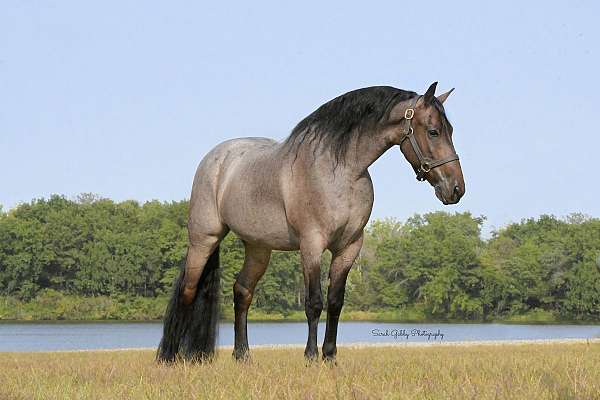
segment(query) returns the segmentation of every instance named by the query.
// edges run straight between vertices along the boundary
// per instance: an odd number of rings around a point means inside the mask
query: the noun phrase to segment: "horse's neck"
[[[362,176],[372,164],[390,148],[393,146],[393,143],[388,139],[383,131],[376,131],[364,134],[357,137],[350,147],[352,150],[347,153],[346,160],[346,164],[352,169],[352,173],[358,176]]]

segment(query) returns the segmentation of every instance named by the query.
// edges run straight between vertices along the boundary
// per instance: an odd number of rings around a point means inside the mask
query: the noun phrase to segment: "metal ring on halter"
[[[409,126],[407,133],[403,136],[400,142],[400,147],[404,142],[404,141],[412,135],[414,131],[413,130],[412,126]]]
[[[425,173],[427,173],[431,171],[431,168],[430,168],[428,163],[424,162],[426,163],[421,163],[420,169]]]
[[[405,111],[404,118],[407,120],[409,120],[413,118],[414,114],[414,109],[412,108],[407,108]]]

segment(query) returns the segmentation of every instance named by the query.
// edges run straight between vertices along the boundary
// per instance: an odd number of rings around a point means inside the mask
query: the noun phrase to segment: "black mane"
[[[298,123],[284,143],[290,151],[297,152],[304,143],[315,144],[315,153],[317,148],[328,149],[332,152],[336,163],[344,162],[348,147],[354,136],[364,134],[376,126],[387,113],[393,105],[417,96],[415,92],[407,91],[387,86],[375,86],[354,90],[339,96],[321,106],[315,111]]]

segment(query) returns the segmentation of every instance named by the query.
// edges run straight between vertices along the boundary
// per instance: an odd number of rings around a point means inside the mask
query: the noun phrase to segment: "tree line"
[[[562,219],[547,215],[511,224],[495,232],[485,241],[480,233],[484,217],[463,213],[435,212],[414,216],[403,222],[392,219],[374,220],[366,230],[364,247],[348,278],[345,310],[369,311],[409,310],[426,318],[484,320],[537,312],[550,313],[557,318],[575,320],[598,320],[600,316],[600,219],[576,214]],[[135,201],[116,202],[89,194],[83,194],[72,200],[58,195],[21,204],[8,211],[0,211],[0,297],[32,302],[45,294],[52,293],[89,298],[161,298],[169,295],[175,278],[184,262],[187,244],[187,201],[166,202],[152,201],[141,204]],[[303,310],[304,286],[298,252],[274,252],[267,272],[260,282],[253,303],[253,308],[268,313],[286,314]],[[232,286],[244,259],[243,243],[230,233],[221,244],[223,305],[233,305]],[[329,254],[323,257],[322,279],[324,292],[327,287]]]

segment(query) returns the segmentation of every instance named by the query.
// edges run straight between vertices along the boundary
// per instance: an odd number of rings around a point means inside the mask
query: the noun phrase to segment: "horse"
[[[373,184],[367,168],[392,146],[398,146],[420,181],[427,181],[434,189],[435,195],[444,205],[457,203],[466,191],[460,162],[452,141],[453,130],[442,105],[454,89],[435,97],[436,81],[423,95],[387,86],[376,86],[354,90],[334,98],[303,119],[283,142],[261,137],[238,138],[226,141],[213,148],[200,163],[195,173],[189,205],[188,235],[189,240],[186,258],[165,313],[163,334],[156,357],[159,362],[211,360],[215,354],[220,292],[219,243],[231,230],[242,240],[245,250],[245,260],[233,286],[235,315],[233,356],[238,360],[248,360],[247,315],[257,283],[264,274],[273,250],[299,251],[305,286],[305,309],[308,325],[308,337],[304,355],[309,360],[318,359],[317,328],[323,305],[320,277],[321,256],[326,249],[332,253],[327,298],[327,318],[322,353],[323,360],[335,362],[338,323],[343,304],[347,276],[362,247],[364,229],[370,217],[374,200]]]

